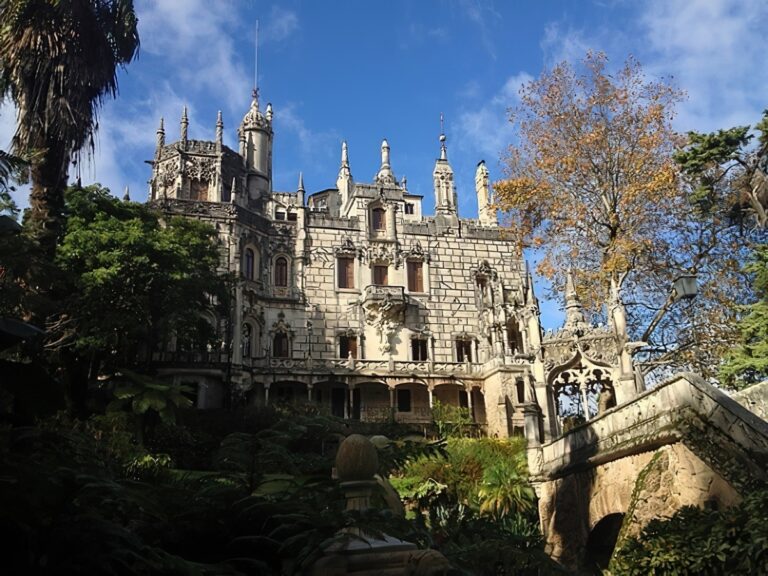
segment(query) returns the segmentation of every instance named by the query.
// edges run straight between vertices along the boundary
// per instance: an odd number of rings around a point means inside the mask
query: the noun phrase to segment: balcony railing
[[[374,303],[382,305],[387,301],[400,305],[404,304],[406,300],[403,286],[370,285],[365,288],[363,296],[363,304]]]

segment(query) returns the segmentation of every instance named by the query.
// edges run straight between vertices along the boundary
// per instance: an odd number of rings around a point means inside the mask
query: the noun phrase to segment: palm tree
[[[106,96],[117,94],[117,67],[125,65],[135,57],[140,43],[132,0],[0,0],[0,96],[10,95],[17,108],[17,127],[12,151],[19,156],[31,158],[30,230],[46,256],[52,257],[62,228],[63,193],[67,183],[69,165],[84,147],[93,148],[93,135],[98,125],[97,110]]]

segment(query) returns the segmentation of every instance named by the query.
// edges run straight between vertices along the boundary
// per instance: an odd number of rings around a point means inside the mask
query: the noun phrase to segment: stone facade
[[[395,177],[387,141],[382,142],[380,167],[372,183],[359,183],[353,178],[347,145],[343,143],[335,186],[307,196],[301,177],[296,191],[282,192],[272,190],[272,106],[261,112],[257,94],[238,129],[239,151],[224,146],[222,115],[218,115],[215,142],[189,140],[186,110],[182,115],[180,140],[166,145],[164,125],[160,124],[150,186],[150,201],[165,212],[207,221],[219,231],[222,270],[235,276],[230,315],[208,320],[216,327],[219,341],[203,350],[190,350],[173,341],[153,354],[157,366],[166,377],[197,386],[199,407],[218,406],[234,402],[266,403],[307,401],[344,418],[429,423],[434,401],[468,408],[481,432],[503,436],[526,433],[536,443],[559,435],[571,418],[584,419],[637,393],[624,344],[623,309],[616,293],[609,326],[595,329],[585,322],[571,281],[568,296],[568,321],[562,330],[542,337],[532,277],[510,232],[499,227],[485,164],[479,162],[474,180],[480,216],[475,220],[460,218],[445,134],[439,137],[439,155],[433,168],[435,215],[423,215],[422,197],[408,192],[406,180]]]

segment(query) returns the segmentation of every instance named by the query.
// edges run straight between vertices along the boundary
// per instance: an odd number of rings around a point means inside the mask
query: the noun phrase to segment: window
[[[289,212],[287,215],[287,220],[290,221],[297,221],[297,214],[294,212]]]
[[[518,328],[514,323],[511,322],[507,324],[507,331],[508,343],[512,353],[522,353],[523,349],[522,342],[522,336]]]
[[[208,201],[208,190],[209,186],[207,181],[203,181],[196,179],[190,179],[190,200]]]
[[[461,339],[456,340],[456,356],[457,362],[472,362],[472,351],[471,340]]]
[[[338,288],[343,289],[352,289],[355,287],[354,276],[354,258],[350,257],[341,257],[337,259]]]
[[[275,216],[276,220],[285,220],[286,218],[286,213],[283,211],[276,211]]]
[[[274,278],[274,282],[275,286],[282,287],[288,287],[288,260],[284,257],[280,257],[275,260]]]
[[[428,358],[427,352],[428,348],[428,340],[421,338],[415,338],[411,340],[411,348],[412,360],[417,361],[426,361]]]
[[[353,335],[343,335],[339,337],[339,358],[348,358],[351,354],[352,358],[357,358],[357,338]]]
[[[411,391],[407,389],[397,389],[397,408],[398,412],[411,412]]]
[[[245,251],[245,257],[243,273],[244,277],[249,280],[254,280],[255,257],[253,249],[247,248]]]
[[[385,210],[382,208],[374,208],[372,211],[372,218],[373,230],[378,231],[386,231]]]
[[[405,214],[408,215],[413,215],[414,213],[414,205],[411,203],[406,202],[405,205]]]
[[[290,357],[290,352],[288,334],[281,332],[274,334],[273,343],[273,357],[278,358],[286,358]]]
[[[407,261],[408,287],[409,292],[424,292],[423,271],[423,262],[419,261]]]
[[[388,285],[388,265],[375,265],[373,268],[373,283],[376,285],[384,286]]]

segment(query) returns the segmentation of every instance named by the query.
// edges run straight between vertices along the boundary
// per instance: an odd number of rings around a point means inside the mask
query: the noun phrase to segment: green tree
[[[63,226],[62,216],[69,164],[85,146],[93,147],[93,135],[97,126],[97,109],[107,95],[115,96],[117,91],[116,69],[130,62],[138,52],[139,40],[132,0],[0,0],[0,87],[3,95],[10,95],[18,110],[17,129],[13,144],[15,154],[23,157],[35,152],[30,168],[31,183],[29,226],[33,237],[38,240],[45,255],[52,260]]]
[[[674,157],[683,171],[694,183],[693,201],[703,210],[724,209],[732,216],[740,220],[746,217],[752,217],[760,228],[768,225],[768,109],[754,128],[759,134],[757,147],[751,146],[755,135],[750,133],[751,126],[739,126],[706,134],[694,132],[688,132],[688,145]],[[726,190],[725,198],[719,190]]]
[[[228,300],[228,283],[217,272],[219,257],[215,230],[206,224],[182,218],[172,218],[163,222],[159,214],[142,204],[122,201],[110,195],[108,190],[95,185],[84,188],[70,187],[66,195],[67,229],[55,257],[63,277],[55,295],[61,307],[48,326],[48,349],[61,355],[71,368],[70,376],[84,386],[84,374],[111,373],[116,369],[138,365],[173,335],[178,341],[195,342],[204,350],[207,344],[221,346],[222,334],[216,341],[215,326],[204,318],[215,319],[217,312],[223,314]]]
[[[758,300],[752,304],[744,307],[745,314],[737,323],[740,337],[738,345],[726,357],[726,362],[721,366],[719,374],[724,384],[738,388],[742,388],[768,378],[768,245],[756,246],[752,260],[745,268],[754,276],[753,284]]]
[[[668,520],[653,520],[644,528],[640,537],[626,540],[615,553],[609,566],[610,574],[617,576],[682,575],[765,574],[768,566],[768,524],[764,521],[768,514],[768,492],[761,490],[748,495],[741,504],[721,511],[684,507]]]

